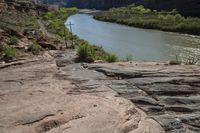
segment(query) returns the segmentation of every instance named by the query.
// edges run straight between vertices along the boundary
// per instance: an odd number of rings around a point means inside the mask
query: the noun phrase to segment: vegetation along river
[[[161,61],[172,60],[176,58],[176,54],[179,58],[184,57],[191,55],[196,55],[200,54],[200,37],[198,36],[187,35],[176,33],[165,32],[161,31],[145,29],[136,28],[117,24],[99,21],[94,19],[92,15],[80,14],[76,14],[69,17],[65,24],[67,24],[70,22],[75,25],[72,25],[73,33],[77,35],[81,38],[93,44],[101,46],[108,52],[116,54],[120,59],[124,59],[128,55],[132,55],[134,60],[148,60]]]

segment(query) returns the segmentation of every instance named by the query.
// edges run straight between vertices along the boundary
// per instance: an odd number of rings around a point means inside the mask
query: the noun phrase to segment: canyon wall
[[[146,7],[151,8],[157,10],[169,10],[176,9],[181,13],[184,15],[189,16],[200,16],[200,1],[198,0],[41,0],[43,3],[48,4],[46,3],[53,4],[59,4],[60,6],[71,7],[85,8],[98,9],[104,9],[102,10],[108,9],[114,7],[119,7],[134,3],[141,4],[145,6]]]

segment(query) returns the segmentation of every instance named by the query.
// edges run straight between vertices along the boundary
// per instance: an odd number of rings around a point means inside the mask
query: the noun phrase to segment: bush
[[[77,54],[80,59],[84,59],[88,57],[89,56],[88,49],[87,45],[81,45],[78,47]]]
[[[46,24],[47,30],[57,35],[61,38],[63,38],[67,36],[69,37],[71,34],[68,29],[64,29],[66,28],[64,25],[64,23],[68,16],[69,16],[77,12],[78,11],[77,8],[60,8],[58,11],[54,12],[48,12],[42,15],[42,17]],[[65,30],[65,33],[64,31]]]
[[[133,60],[133,56],[131,55],[127,55],[126,57],[126,61],[132,61]]]
[[[31,51],[34,55],[38,55],[42,49],[42,48],[39,44],[35,43],[31,46]]]
[[[95,54],[95,50],[93,46],[92,48],[92,46],[85,43],[83,44],[82,44],[78,47],[77,54],[80,59],[85,59],[89,57],[90,57],[94,58]]]
[[[116,62],[118,59],[116,55],[112,54],[108,54],[105,59],[106,61],[112,63],[112,62]]]
[[[111,9],[107,11],[99,12],[94,15],[94,18],[99,20],[104,21],[114,22],[131,26],[140,27],[140,28],[157,29],[167,31],[179,32],[183,33],[187,33],[191,34],[200,35],[200,20],[199,18],[187,17],[182,16],[175,8],[171,12],[167,11],[161,11],[159,12],[144,8],[144,6],[138,6],[133,4],[126,7],[117,8]]]
[[[5,59],[9,59],[10,60],[14,58],[15,56],[16,58],[16,49],[8,45],[7,45],[3,47],[3,51],[2,54],[3,52],[3,56]]]
[[[10,36],[9,43],[11,45],[17,45],[18,43],[18,38],[16,36],[12,36],[11,38]]]
[[[118,59],[116,55],[107,53],[103,50],[103,48],[98,46],[92,45],[90,45],[86,42],[84,42],[81,46],[80,44],[77,50],[77,52],[78,58],[84,61],[85,61],[90,58],[94,60],[103,60],[109,62],[116,62]]]

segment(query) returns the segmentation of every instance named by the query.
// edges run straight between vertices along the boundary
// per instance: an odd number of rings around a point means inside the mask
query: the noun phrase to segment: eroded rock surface
[[[46,132],[49,133],[103,133],[107,132],[112,133],[144,133],[148,132],[153,133],[175,133],[179,132],[184,133],[200,133],[200,67],[196,66],[186,65],[172,66],[167,63],[149,62],[117,63],[110,64],[108,63],[95,63],[91,64],[83,63],[76,63],[74,60],[75,56],[73,51],[67,51],[65,52],[58,52],[52,53],[56,59],[56,64],[54,60],[37,60],[4,67],[0,67],[0,131],[3,133],[19,133],[23,132],[38,133]]]
[[[72,63],[70,59],[64,58],[57,61],[64,71],[68,72],[68,78],[73,80],[78,81],[80,86],[84,86],[84,89],[77,91],[72,91],[69,93],[74,94],[85,93],[85,90],[90,90],[89,94],[99,92],[98,88],[103,85],[112,89],[118,92],[119,96],[123,96],[131,101],[139,108],[146,112],[149,117],[155,120],[163,127],[166,132],[173,133],[181,132],[182,133],[199,133],[200,129],[199,125],[200,119],[200,66],[184,65],[170,65],[166,62],[148,62],[120,63],[116,63],[112,64],[106,63],[86,64],[88,63],[76,64]]]
[[[167,65],[167,63],[145,62],[137,62],[129,64],[127,63],[105,64],[84,64],[83,66],[88,69],[100,72],[106,75],[107,79],[105,81],[109,87],[118,92],[122,96],[129,99],[145,112],[152,118],[158,122],[164,128],[166,132],[173,133],[181,132],[182,133],[199,133],[200,131],[200,92],[200,67],[198,66],[182,65],[176,66]]]
[[[40,59],[33,61],[29,61],[17,64],[11,64],[5,67],[1,66],[0,69],[0,131],[2,133],[71,133],[145,133],[147,132],[152,133],[164,133],[164,131],[160,125],[154,120],[150,118],[141,110],[128,100],[119,96],[116,92],[111,89],[110,86],[112,84],[113,80],[102,73],[97,71],[84,68],[82,64],[73,62],[74,52],[70,51],[65,52],[52,52],[51,54],[57,58],[57,62],[53,59],[45,60],[47,59]],[[191,122],[185,116],[183,121]],[[117,84],[120,84],[121,80],[115,80],[120,82]]]

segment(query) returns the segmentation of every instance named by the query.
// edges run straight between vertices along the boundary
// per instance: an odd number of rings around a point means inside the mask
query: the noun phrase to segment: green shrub
[[[175,9],[171,11],[161,11],[159,12],[144,8],[144,6],[138,6],[133,4],[126,7],[116,8],[111,9],[107,11],[99,12],[94,15],[94,18],[100,20],[105,21],[114,22],[131,26],[140,27],[140,28],[157,29],[167,31],[169,31],[185,33],[200,35],[200,20],[199,18],[187,17],[187,18],[183,16]]]
[[[117,59],[112,59],[112,57],[112,56],[105,52],[102,47],[91,45],[87,42],[79,38],[78,36],[74,35],[72,37],[72,35],[68,29],[64,26],[64,22],[67,18],[69,16],[77,12],[78,10],[75,8],[61,8],[58,11],[54,12],[48,12],[44,14],[43,15],[42,17],[45,22],[46,25],[45,25],[48,30],[49,31],[53,33],[60,39],[62,39],[73,40],[73,44],[78,45],[77,50],[77,54],[78,58],[84,61],[89,58],[91,58],[94,60],[106,60],[108,58],[107,60],[116,60]],[[110,57],[106,57],[109,55]]]
[[[92,45],[90,45],[86,42],[82,43],[84,44],[78,46],[77,52],[78,58],[84,61],[85,59],[92,58],[94,60],[103,60],[107,62],[116,62],[118,59],[116,55],[107,53],[103,50],[103,48],[98,46]]]
[[[58,44],[62,42],[57,38],[56,38],[52,41],[56,44]]]
[[[7,45],[3,47],[3,57],[7,59],[14,59],[12,58],[16,57],[16,49],[8,45]]]
[[[31,51],[34,55],[38,55],[42,49],[42,48],[39,44],[35,43],[31,46]]]
[[[88,57],[89,56],[88,49],[87,45],[81,45],[78,47],[77,54],[80,59],[84,59]]]
[[[112,62],[116,62],[118,59],[116,55],[112,54],[108,54],[105,59],[106,61],[112,63]]]
[[[15,36],[11,36],[9,40],[9,44],[12,45],[17,45],[18,43],[18,38]]]
[[[85,43],[83,44],[82,44],[78,47],[77,54],[80,59],[85,59],[89,57],[90,57],[94,58],[95,54],[95,50],[93,46],[92,48],[92,46]]]
[[[132,61],[133,60],[133,56],[131,55],[127,55],[126,57],[126,61]]]
[[[47,30],[57,35],[61,38],[63,38],[67,36],[69,37],[71,34],[68,29],[65,29],[64,23],[68,16],[69,16],[77,12],[78,11],[77,8],[60,8],[58,11],[54,12],[48,12],[42,15],[43,20],[45,21]]]

